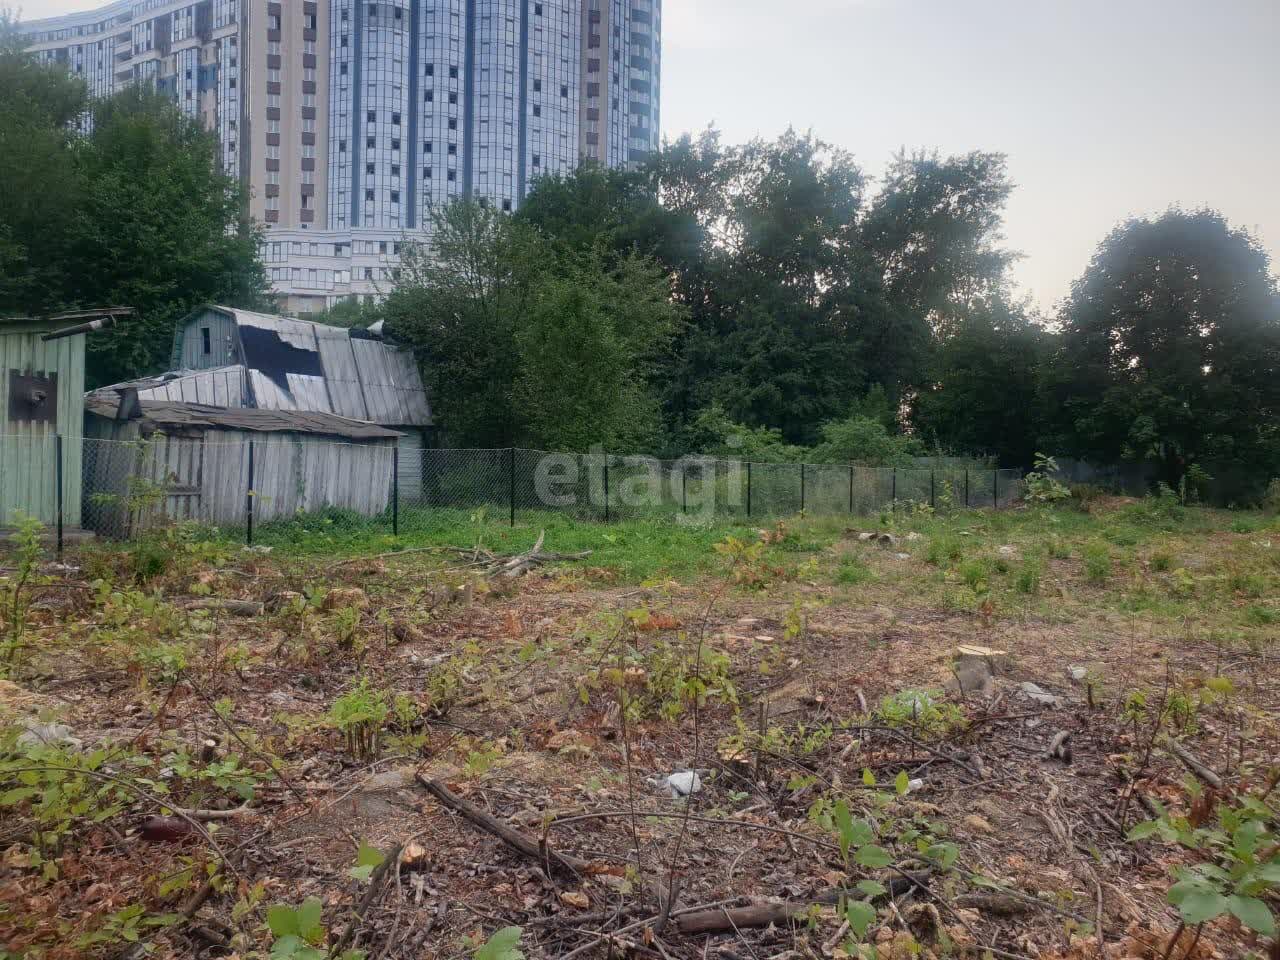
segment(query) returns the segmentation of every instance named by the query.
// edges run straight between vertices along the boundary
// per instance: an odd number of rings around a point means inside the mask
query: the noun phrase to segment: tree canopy
[[[161,94],[142,86],[129,87],[110,98],[89,102],[84,87],[56,65],[41,65],[23,51],[9,25],[0,22],[0,312],[40,315],[77,306],[126,305],[136,308],[136,316],[107,335],[90,337],[86,369],[91,386],[162,370],[168,364],[175,321],[195,306],[210,301],[245,307],[266,306],[266,276],[258,257],[259,233],[248,218],[246,198],[238,181],[221,172],[214,138]]]

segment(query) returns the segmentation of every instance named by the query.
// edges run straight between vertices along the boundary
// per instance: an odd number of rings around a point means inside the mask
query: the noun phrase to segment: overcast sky
[[[1026,255],[1014,272],[1019,285],[1047,309],[1063,296],[1107,230],[1127,215],[1157,213],[1171,204],[1212,206],[1256,233],[1280,261],[1280,0],[664,0],[663,128],[668,137],[714,123],[728,142],[776,135],[791,125],[852,151],[872,175],[899,146],[957,152],[979,149],[1006,152],[1017,188],[1008,208],[1007,243]],[[84,0],[24,0],[24,20],[98,6]]]

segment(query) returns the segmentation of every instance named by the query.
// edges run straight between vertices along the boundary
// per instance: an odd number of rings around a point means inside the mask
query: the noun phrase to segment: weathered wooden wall
[[[86,495],[93,499],[85,523],[104,536],[123,537],[155,523],[188,520],[216,526],[239,527],[245,525],[249,443],[254,444],[254,521],[259,524],[331,507],[349,510],[368,517],[379,514],[389,508],[394,440],[339,443],[319,436],[289,433],[269,434],[210,429],[194,437],[157,433],[145,441],[137,441],[137,425],[90,417],[92,434],[114,439],[89,441],[91,469],[86,472]]]

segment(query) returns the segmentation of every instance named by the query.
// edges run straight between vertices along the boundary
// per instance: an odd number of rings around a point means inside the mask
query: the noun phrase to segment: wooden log
[[[199,598],[183,602],[182,607],[187,610],[206,610],[223,612],[239,616],[255,617],[263,614],[264,604],[260,602],[243,600],[211,598]]]
[[[418,783],[447,807],[459,813],[474,824],[502,840],[508,846],[517,852],[547,867],[552,865],[567,874],[576,875],[588,872],[588,863],[569,855],[556,852],[523,835],[492,815],[453,793],[439,780],[428,780],[420,773],[415,776]]]
[[[813,905],[828,905],[837,903],[843,898],[854,900],[864,899],[866,894],[856,889],[838,889],[825,892],[809,900],[777,903],[762,903],[736,908],[717,908],[682,914],[673,918],[673,925],[681,934],[690,935],[730,932],[736,929],[766,927],[772,924],[782,924],[807,914]],[[888,896],[897,896],[924,884],[927,874],[892,877],[887,884]]]
[[[1223,785],[1222,778],[1200,761],[1175,739],[1169,737],[1167,744],[1169,751],[1190,770],[1206,783],[1216,789],[1221,789]]]

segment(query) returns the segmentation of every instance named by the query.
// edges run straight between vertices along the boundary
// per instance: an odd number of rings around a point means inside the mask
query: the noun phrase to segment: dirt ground
[[[1173,844],[1125,839],[1129,829],[1162,809],[1191,815],[1209,797],[1273,796],[1280,684],[1275,647],[1225,641],[1190,623],[1087,600],[1077,559],[1049,559],[1033,602],[942,602],[952,583],[922,555],[928,535],[882,544],[845,531],[811,563],[780,571],[746,545],[726,548],[723,574],[694,582],[613,583],[587,559],[541,564],[514,578],[481,554],[430,552],[306,566],[255,553],[188,554],[143,588],[102,573],[129,558],[97,555],[44,571],[25,618],[29,641],[0,696],[9,723],[0,788],[35,787],[0,810],[0,956],[332,956],[355,948],[369,957],[723,957],[1276,957],[1277,947],[1230,916],[1183,928],[1166,898],[1172,866],[1204,858]],[[334,705],[360,683],[388,706],[364,748],[339,726]],[[41,793],[70,780],[110,794],[66,812],[41,809]],[[321,920],[290,941],[272,907],[319,899]],[[828,573],[852,555],[868,580],[844,585]],[[678,798],[665,777],[696,770],[696,790]],[[43,731],[42,753],[14,747],[14,731]],[[1232,536],[1224,532],[1196,541],[1207,559]],[[66,756],[110,743],[98,765]],[[499,929],[520,927],[519,944],[503,952]],[[864,925],[847,902],[871,902],[874,916]],[[1016,557],[1035,548],[1030,539],[990,555]],[[57,782],[36,767],[70,767]],[[245,610],[218,609],[225,599],[249,602]]]

